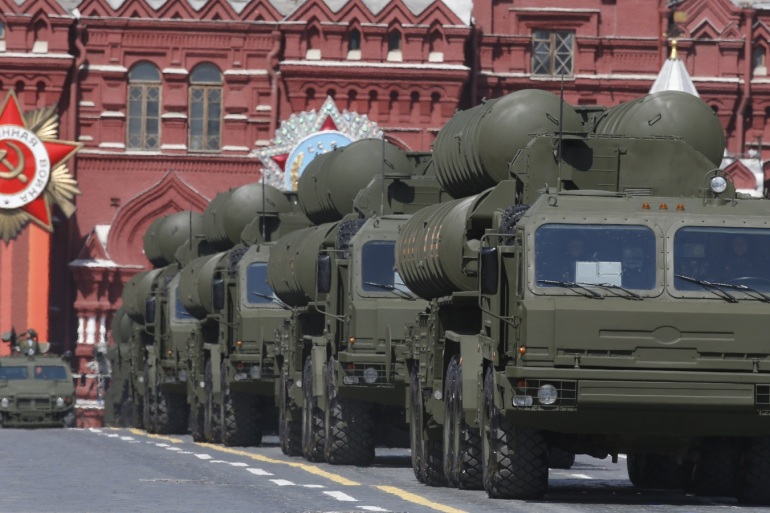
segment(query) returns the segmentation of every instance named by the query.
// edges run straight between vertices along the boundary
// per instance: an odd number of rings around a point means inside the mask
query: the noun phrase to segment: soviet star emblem
[[[53,231],[51,204],[58,204],[68,218],[75,210],[72,200],[80,192],[75,181],[64,164],[82,145],[78,143],[57,140],[58,120],[55,107],[44,108],[23,115],[14,91],[7,95],[0,112],[0,236],[6,243],[15,237],[28,222],[33,222],[49,232]]]

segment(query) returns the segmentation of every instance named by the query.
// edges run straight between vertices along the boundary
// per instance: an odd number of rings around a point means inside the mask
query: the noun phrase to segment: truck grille
[[[18,411],[45,411],[50,409],[50,401],[49,397],[33,397],[17,398],[16,403]]]
[[[563,406],[575,406],[577,395],[577,381],[548,380],[528,379],[523,383],[516,384],[525,386],[515,386],[516,395],[528,395],[536,398],[539,388],[546,384],[550,384],[556,388],[558,395],[558,399],[552,406],[556,407]]]
[[[770,385],[757,385],[756,390],[756,394],[755,398],[756,406],[761,408],[766,409],[770,408]]]

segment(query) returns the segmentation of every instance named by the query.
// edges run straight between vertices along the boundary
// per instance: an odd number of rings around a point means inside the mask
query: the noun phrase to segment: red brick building
[[[702,98],[717,112],[728,136],[728,151],[736,158],[727,171],[741,187],[761,190],[770,176],[764,169],[770,111],[770,85],[766,61],[770,37],[770,10],[767,3],[732,0],[132,0],[0,0],[0,94],[15,90],[24,111],[57,104],[60,139],[80,142],[85,146],[68,165],[80,186],[76,213],[69,219],[57,211],[52,235],[29,226],[9,244],[0,243],[0,330],[33,326],[59,350],[74,349],[84,375],[95,377],[94,347],[107,342],[110,316],[119,305],[123,283],[148,264],[141,247],[143,233],[156,216],[186,209],[201,211],[218,191],[260,180],[262,165],[257,153],[275,142],[285,120],[298,113],[319,109],[330,96],[341,113],[365,115],[394,143],[409,150],[428,150],[436,134],[456,110],[523,88],[544,88],[558,93],[563,82],[567,102],[612,105],[648,93],[670,52],[670,38],[678,39],[679,56]],[[80,389],[82,423],[97,422],[100,405],[95,379]],[[49,254],[46,265],[30,265],[30,255]]]

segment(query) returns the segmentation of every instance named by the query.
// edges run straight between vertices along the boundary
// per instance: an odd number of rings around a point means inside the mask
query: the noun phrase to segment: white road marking
[[[229,463],[231,466],[238,467],[248,467],[248,464],[243,462],[231,462]]]
[[[110,438],[117,438],[121,435],[115,434],[107,434],[106,436]]]
[[[169,444],[161,443],[156,443],[155,445],[158,447],[169,447]]]
[[[307,484],[309,485],[302,485],[303,487],[310,488],[325,488],[325,486],[323,485],[311,484]]]
[[[89,428],[89,432],[90,431],[94,433],[102,433],[102,430],[98,429],[99,428],[95,428],[91,427],[93,428]]]
[[[181,451],[181,449],[177,447],[166,447],[166,450],[175,451]]]
[[[212,458],[213,457],[207,454],[195,454],[195,456],[203,460],[211,460]]]
[[[134,439],[134,438],[126,436],[122,437],[121,436],[121,440],[126,441],[133,441]]]
[[[292,482],[287,480],[279,479],[271,479],[273,480],[269,480],[279,486],[291,486],[296,484]]]
[[[323,493],[337,500],[342,501],[357,502],[358,500],[342,492],[336,491],[324,491]]]
[[[223,463],[228,463],[227,461],[221,460],[211,460],[208,462],[213,463],[218,463],[216,464]]]
[[[388,512],[389,510],[374,506],[357,506],[358,509],[367,510],[365,511],[384,512]]]
[[[587,475],[583,474],[569,474],[570,476],[582,479],[593,479],[593,478]]]
[[[275,475],[262,469],[256,468],[247,468],[246,470],[251,473],[255,475],[266,476],[270,476]]]
[[[187,451],[180,451],[179,454],[194,454],[193,452]]]

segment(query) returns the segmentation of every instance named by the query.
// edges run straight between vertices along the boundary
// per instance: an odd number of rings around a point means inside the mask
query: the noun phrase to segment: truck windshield
[[[34,374],[35,379],[46,380],[67,380],[67,374],[65,368],[61,366],[35,366],[34,369],[35,369]]]
[[[182,320],[195,319],[185,308],[181,301],[180,297],[179,288],[177,287],[175,291],[175,315],[176,319]]]
[[[656,286],[656,236],[648,226],[628,225],[586,225],[553,223],[541,225],[535,232],[535,274],[538,287],[556,287],[574,283],[585,285],[608,285],[638,290],[653,290]]]
[[[362,290],[369,292],[378,292],[395,291],[407,294],[411,296],[410,292],[395,269],[395,241],[375,241],[367,241],[361,248]]]
[[[28,375],[28,371],[27,367],[10,366],[12,367],[0,367],[0,380],[22,380],[27,379]]]
[[[246,287],[247,296],[246,301],[251,304],[260,304],[275,303],[275,298],[274,293],[267,280],[267,263],[263,262],[251,263],[247,268],[247,274],[246,278],[247,282]]]
[[[770,291],[770,229],[699,226],[687,226],[679,229],[674,236],[674,286],[677,290],[688,291],[703,291],[704,285],[717,284],[733,285],[730,290],[752,290],[764,292]]]

